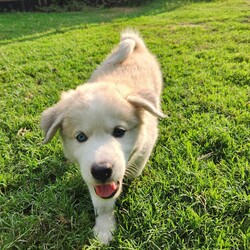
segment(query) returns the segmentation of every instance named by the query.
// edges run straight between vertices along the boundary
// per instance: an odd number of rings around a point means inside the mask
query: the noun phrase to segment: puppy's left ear
[[[49,143],[61,125],[63,120],[63,113],[61,109],[57,103],[56,105],[50,108],[49,108],[42,113],[41,122],[41,126],[45,134],[45,138],[43,142],[44,144]]]
[[[127,100],[136,107],[145,109],[146,110],[151,113],[151,114],[160,118],[165,118],[166,116],[161,110],[158,106],[159,106],[159,102],[158,98],[154,92],[153,94],[153,90],[147,89],[143,90],[142,90],[134,94],[131,94],[127,96]]]

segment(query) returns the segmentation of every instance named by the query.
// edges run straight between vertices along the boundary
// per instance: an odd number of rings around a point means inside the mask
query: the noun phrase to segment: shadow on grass
[[[157,0],[159,1],[154,1],[146,6],[137,8],[115,8],[107,9],[101,8],[89,9],[79,12],[48,13],[28,12],[30,13],[10,13],[0,14],[0,45],[10,44],[16,42],[32,41],[44,37],[73,30],[86,28],[104,23],[110,23],[118,19],[125,20],[143,16],[147,16],[156,15],[165,12],[170,12],[189,4],[197,2],[210,2],[213,0],[182,0],[178,1],[174,0]]]
[[[116,8],[114,9],[92,9],[80,12],[49,13],[36,13],[38,12],[30,13],[8,13],[0,15],[0,44],[9,44],[13,42],[21,42],[25,41],[34,40],[42,37],[77,29],[83,29],[92,25],[97,25],[103,23],[111,22],[117,18],[124,18],[137,16],[139,9],[121,8]]]

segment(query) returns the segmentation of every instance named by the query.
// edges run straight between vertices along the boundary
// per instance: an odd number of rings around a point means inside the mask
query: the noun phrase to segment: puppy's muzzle
[[[92,165],[91,169],[91,173],[94,178],[98,181],[102,181],[100,182],[104,183],[111,177],[113,169],[113,165],[107,162],[104,162],[96,164],[96,163]]]

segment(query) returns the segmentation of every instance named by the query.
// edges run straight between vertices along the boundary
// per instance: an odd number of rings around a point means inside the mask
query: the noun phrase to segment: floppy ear
[[[157,96],[153,93],[153,90],[147,89],[145,89],[133,94],[127,96],[127,100],[132,104],[137,107],[139,107],[143,108],[149,112],[153,115],[158,117],[161,118],[165,118],[166,116],[158,107],[158,100]]]
[[[61,125],[63,118],[63,114],[59,108],[58,105],[56,105],[50,108],[49,108],[42,113],[41,122],[41,126],[45,134],[45,138],[43,142],[44,144],[49,143]]]

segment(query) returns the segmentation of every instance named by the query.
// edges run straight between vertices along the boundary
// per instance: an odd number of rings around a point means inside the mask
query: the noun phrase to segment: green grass
[[[116,213],[118,227],[113,241],[108,249],[250,249],[250,75],[250,21],[249,2],[244,0],[227,0],[208,3],[191,3],[183,5],[179,2],[132,10],[124,14],[124,10],[90,10],[79,13],[44,14],[38,13],[0,14],[0,153],[0,249],[99,249],[99,244],[93,237],[91,229],[94,225],[94,213],[88,192],[77,167],[65,161],[58,136],[46,147],[41,144],[43,137],[39,125],[40,113],[58,100],[61,91],[70,89],[87,80],[95,68],[118,41],[120,31],[127,26],[136,27],[142,34],[148,46],[157,56],[162,66],[164,86],[162,107],[168,118],[160,121],[160,134],[157,146],[141,177],[126,183],[123,193],[117,202]]]

